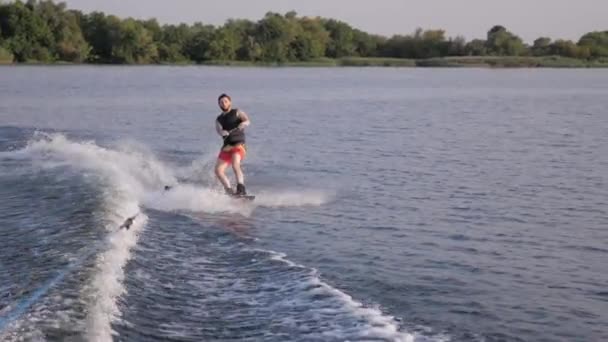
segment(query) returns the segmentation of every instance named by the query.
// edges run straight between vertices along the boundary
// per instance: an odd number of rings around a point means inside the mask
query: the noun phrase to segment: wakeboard
[[[244,200],[253,201],[254,200],[256,196],[252,195],[239,195],[233,194],[235,195],[227,195],[230,196],[232,198]]]
[[[228,196],[235,199],[245,200],[249,201],[253,201],[256,197],[255,195],[249,195],[229,194],[225,194]],[[164,187],[164,191],[169,191],[173,189],[175,187],[173,186],[167,185],[165,186]]]

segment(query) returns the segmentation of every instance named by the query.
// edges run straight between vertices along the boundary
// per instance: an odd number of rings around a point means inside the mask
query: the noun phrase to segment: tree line
[[[608,31],[598,31],[585,34],[577,42],[540,37],[530,46],[519,37],[502,26],[496,25],[487,32],[486,38],[467,41],[461,36],[447,38],[445,30],[417,30],[411,34],[388,37],[367,33],[338,20],[319,17],[301,17],[292,11],[285,14],[270,12],[258,21],[232,18],[219,27],[202,23],[171,25],[160,25],[156,19],[138,20],[131,18],[123,19],[100,12],[85,13],[67,8],[65,3],[31,0],[24,2],[18,0],[10,3],[0,3],[0,60],[52,62],[137,64],[142,63],[202,63],[210,61],[285,62],[311,61],[323,58],[362,57],[382,57],[416,59],[456,56],[559,56],[589,60],[608,58]]]

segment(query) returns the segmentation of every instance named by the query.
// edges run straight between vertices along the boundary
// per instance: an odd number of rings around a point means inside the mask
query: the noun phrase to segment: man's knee
[[[225,172],[225,168],[226,170],[227,164],[225,163],[217,163],[215,169],[216,176],[217,175],[223,175]]]

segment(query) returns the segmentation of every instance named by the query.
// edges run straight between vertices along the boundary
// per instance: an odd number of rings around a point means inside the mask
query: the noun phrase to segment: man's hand
[[[222,130],[221,133],[222,138],[224,138],[224,139],[229,136],[230,133],[228,131],[224,130]]]

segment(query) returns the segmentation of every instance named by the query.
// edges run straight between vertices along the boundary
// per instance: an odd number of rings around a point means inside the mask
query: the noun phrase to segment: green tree
[[[153,40],[152,34],[139,22],[133,19],[125,19],[120,25],[116,42],[112,47],[112,54],[113,60],[119,63],[125,63],[129,64],[158,62],[158,54],[157,47]]]
[[[206,55],[206,58],[212,60],[235,60],[237,55],[237,51],[239,47],[239,37],[236,32],[231,30],[230,28],[223,27],[216,30],[211,38]]]
[[[54,36],[53,44],[49,48],[56,59],[73,62],[82,62],[87,58],[91,49],[84,37],[79,22],[79,18],[76,13],[66,10],[65,2],[56,4],[51,1],[40,1],[35,7],[35,13],[44,19]]]
[[[410,36],[394,35],[384,43],[380,48],[380,57],[406,58],[412,58],[413,53],[414,49],[413,38]]]
[[[289,44],[295,39],[296,33],[293,29],[293,25],[290,24],[289,19],[282,16],[279,14],[270,12],[265,15],[265,17],[257,23],[255,31],[255,41],[260,45],[261,51],[260,59],[264,61],[283,62],[287,61],[289,58]]]
[[[81,28],[86,41],[91,45],[91,50],[89,56],[89,60],[93,62],[113,62],[113,47],[118,42],[121,24],[120,19],[114,16],[107,16],[103,13],[99,12],[94,12],[81,18]]]
[[[487,45],[485,40],[477,39],[475,39],[467,43],[465,47],[466,55],[471,56],[482,56],[487,55],[487,49],[486,47]]]
[[[590,54],[590,50],[585,47],[580,47],[573,42],[569,40],[560,40],[562,39],[556,41],[550,45],[548,50],[549,54],[558,55],[566,57],[576,58],[580,58],[584,59],[589,58]]]
[[[296,36],[290,45],[290,53],[292,59],[304,61],[311,60],[317,58],[324,57],[329,39],[329,34],[325,29],[319,18],[302,18],[292,24],[298,27]]]
[[[208,50],[214,35],[215,28],[211,25],[204,25],[201,23],[195,23],[191,29],[191,33],[188,39],[185,43],[184,50],[185,55],[191,60],[199,63],[208,59]]]
[[[233,19],[229,19],[222,28],[229,31],[237,39],[236,45],[237,45],[235,58],[238,60],[251,61],[257,60],[261,55],[261,46],[256,42],[255,35],[256,24],[249,20],[241,19],[237,20]]]
[[[352,56],[356,55],[356,48],[354,40],[354,32],[352,27],[346,23],[334,19],[330,19],[325,21],[324,25],[326,30],[329,32],[330,39],[328,43],[327,52],[328,57],[336,58]]]
[[[378,55],[378,47],[386,40],[382,37],[375,35],[371,35],[363,31],[354,28],[353,33],[353,42],[355,50],[355,55],[363,57],[373,57]]]
[[[486,43],[487,52],[492,55],[505,56],[517,56],[526,54],[526,48],[522,40],[517,36],[508,31],[503,26],[497,25],[488,31]]]
[[[49,48],[53,43],[53,35],[46,23],[41,17],[36,15],[33,10],[34,3],[25,4],[18,0],[13,3],[0,5],[0,28],[5,39],[5,43],[11,51],[16,61],[21,62],[32,60],[36,60],[45,62],[53,60]]]
[[[463,56],[467,55],[467,51],[466,47],[467,43],[465,38],[461,36],[458,36],[454,38],[450,38],[450,39],[447,43],[448,48],[446,53],[450,56]]]
[[[191,28],[185,24],[178,25],[166,25],[161,28],[161,35],[160,42],[156,43],[158,44],[159,61],[175,62],[183,62],[188,60],[186,48],[193,34]]]
[[[57,35],[58,37],[56,49],[56,53],[58,58],[65,61],[76,62],[82,62],[87,59],[91,50],[90,46],[86,41],[77,20],[77,17],[70,13],[65,13],[63,21],[64,25]]]
[[[445,39],[445,31],[441,30],[429,30],[425,31],[419,28],[411,35],[404,36],[400,35],[396,35],[390,38],[381,48],[383,57],[406,58],[420,59],[444,56],[448,55],[450,51],[450,45],[453,44]]]
[[[418,38],[416,42],[417,50],[416,48],[417,54],[415,58],[431,58],[443,56],[448,56],[450,43],[446,41],[445,34],[445,30],[427,30],[423,32],[421,38]]]
[[[143,20],[145,21],[139,21],[140,24],[148,31],[151,36],[152,40],[156,43],[161,42],[163,37],[163,31],[157,20],[157,19],[152,18],[154,19]]]
[[[11,63],[14,61],[14,57],[11,51],[7,48],[3,46],[3,43],[0,39],[0,63]]]
[[[538,38],[531,47],[524,44],[521,38],[499,25],[493,26],[487,33],[487,39],[467,42],[463,37],[447,38],[444,30],[438,29],[424,30],[420,28],[408,35],[395,35],[389,38],[361,31],[342,21],[317,17],[300,17],[293,11],[282,14],[270,12],[257,21],[230,19],[220,28],[200,23],[161,26],[156,19],[140,20],[124,19],[98,12],[87,14],[74,10],[68,10],[65,3],[48,0],[25,0],[6,1],[0,0],[0,59],[21,62],[33,60],[51,62],[59,60],[75,62],[150,63],[165,61],[174,62],[192,61],[201,62],[212,59],[280,62],[313,60],[324,56],[336,58],[355,56],[369,57],[376,56],[421,59],[437,57],[470,55],[515,56],[529,55],[542,56],[551,54],[582,59],[608,57],[608,31],[588,32],[576,43],[565,40],[552,41],[546,37]]]
[[[608,57],[608,31],[604,31],[602,32],[598,31],[594,31],[586,34],[582,36],[578,43],[579,46],[588,49],[591,57],[597,58],[604,57]]]
[[[532,54],[535,56],[544,56],[550,54],[551,44],[551,39],[547,37],[540,37],[534,41],[532,48]]]

